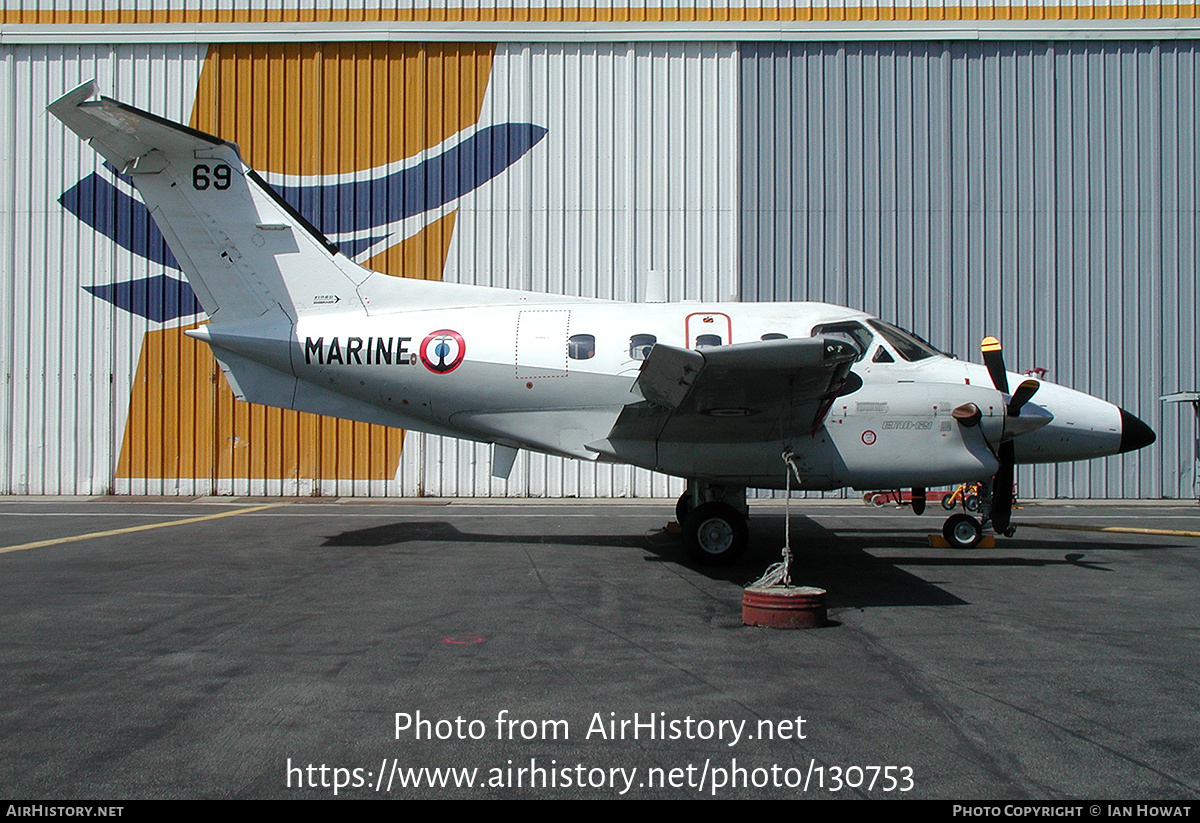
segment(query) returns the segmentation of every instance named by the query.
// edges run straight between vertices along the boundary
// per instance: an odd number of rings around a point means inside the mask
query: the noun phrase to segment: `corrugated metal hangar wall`
[[[59,2],[0,10],[0,153],[0,358],[5,376],[0,403],[0,493],[640,496],[677,495],[681,482],[642,471],[523,454],[508,482],[490,479],[487,447],[236,403],[207,350],[182,334],[204,317],[133,190],[43,111],[47,102],[93,76],[104,93],[239,142],[247,159],[357,261],[391,274],[624,299],[634,299],[650,270],[667,272],[671,299],[824,300],[873,311],[973,360],[984,333],[1000,333],[1013,368],[1048,368],[1048,378],[1110,399],[1144,418],[1160,435],[1156,446],[1127,456],[1019,474],[1022,496],[1189,497],[1195,493],[1192,411],[1161,405],[1159,394],[1196,387],[1198,50],[1195,7],[890,7],[528,7],[372,9],[283,5],[216,11]],[[380,177],[413,171],[452,151],[466,169],[480,134],[518,134],[513,124],[534,124],[545,136],[509,143],[487,178],[461,173],[426,181],[419,195],[378,203],[365,195]]]

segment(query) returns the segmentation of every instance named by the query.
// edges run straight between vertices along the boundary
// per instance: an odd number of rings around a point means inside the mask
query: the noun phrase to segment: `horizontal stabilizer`
[[[140,110],[114,100],[98,96],[94,81],[88,81],[49,105],[47,109],[120,171],[137,171],[140,160],[144,171],[148,156],[155,151],[166,153],[184,153],[208,150],[228,144],[237,152],[237,147],[219,138]]]
[[[90,81],[51,104],[47,109],[132,181],[205,310],[216,325],[259,319],[269,313],[284,313],[291,321],[306,313],[363,311],[356,287],[370,274],[338,253],[337,249],[243,162],[236,144],[97,94]]]

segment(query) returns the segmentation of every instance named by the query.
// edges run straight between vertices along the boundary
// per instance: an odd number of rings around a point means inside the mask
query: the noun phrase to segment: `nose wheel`
[[[958,513],[951,516],[945,521],[942,531],[943,537],[953,548],[972,548],[978,545],[983,535],[982,524],[970,515]]]

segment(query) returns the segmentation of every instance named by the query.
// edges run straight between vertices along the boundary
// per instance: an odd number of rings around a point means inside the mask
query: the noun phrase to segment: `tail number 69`
[[[225,164],[217,164],[211,170],[207,164],[199,164],[193,167],[192,181],[194,190],[207,190],[210,186],[218,190],[225,190],[230,187],[231,179],[231,168]]]

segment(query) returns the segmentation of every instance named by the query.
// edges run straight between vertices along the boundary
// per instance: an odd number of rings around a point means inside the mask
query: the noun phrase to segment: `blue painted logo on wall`
[[[352,258],[391,236],[387,226],[449,203],[501,174],[531,149],[547,134],[547,128],[525,123],[510,123],[483,128],[440,154],[411,166],[364,181],[275,186],[277,193],[326,236],[355,235],[337,240],[340,251]],[[71,213],[124,248],[167,269],[181,269],[144,203],[117,188],[107,177],[93,172],[62,194],[58,201]],[[86,291],[123,309],[159,323],[203,312],[194,292],[184,280],[165,274],[111,284],[84,286]],[[106,164],[113,176],[130,181]]]

